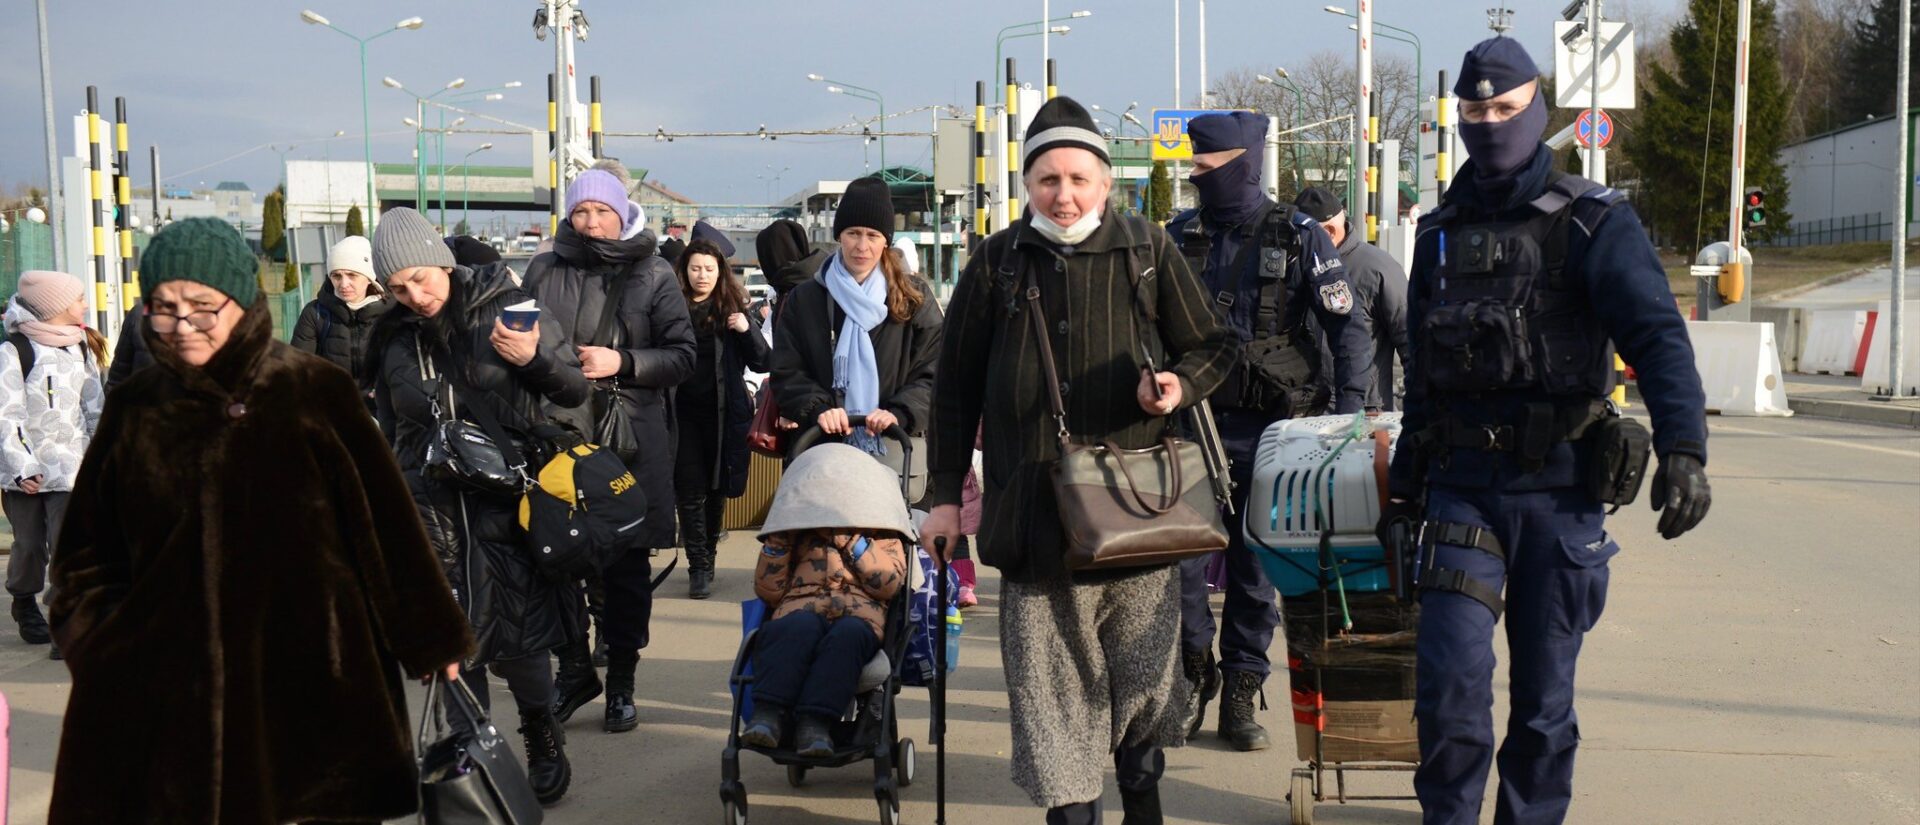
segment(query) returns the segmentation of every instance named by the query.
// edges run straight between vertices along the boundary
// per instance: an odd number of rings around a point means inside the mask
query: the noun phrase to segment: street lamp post
[[[465,154],[461,162],[463,183],[462,189],[463,197],[462,221],[463,226],[469,223],[470,215],[470,167],[469,160],[474,154],[489,150],[493,147],[494,143],[488,142]]]
[[[994,73],[996,93],[1004,93],[1001,73],[1004,62],[1002,58],[1002,47],[1005,41],[1022,37],[1050,34],[1066,35],[1071,27],[1050,25],[1058,22],[1089,17],[1094,13],[1088,10],[1076,10],[1068,15],[1027,22],[1004,27],[996,36],[996,52]],[[1048,27],[1044,29],[1015,34],[1008,34],[1018,29],[1025,29],[1031,27]]]
[[[463,87],[466,82],[464,77],[455,78],[440,89],[428,95],[422,96],[406,88],[400,81],[389,76],[382,79],[383,85],[403,92],[416,99],[416,116],[409,124],[416,129],[415,165],[416,169],[416,207],[424,210],[426,206],[424,122],[424,106],[444,93]],[[441,207],[444,212],[444,199]],[[444,109],[442,115],[444,124]]]
[[[367,43],[393,32],[403,30],[418,30],[423,24],[423,19],[416,16],[399,21],[391,28],[364,38],[352,34],[332,25],[328,19],[311,10],[303,10],[300,17],[305,23],[323,26],[355,41],[358,47],[361,82],[360,86],[363,112],[363,150],[367,179],[367,228],[372,229],[378,211],[375,198],[375,172],[371,157],[370,139],[371,135],[369,99],[366,66]]]
[[[883,182],[888,176],[885,152],[886,146],[886,111],[882,94],[875,90],[825,78],[818,74],[807,74],[807,80],[828,83],[827,89],[830,93],[843,94],[876,102],[878,110],[881,174]]]
[[[1378,28],[1398,32],[1403,36],[1397,36],[1393,34],[1380,34],[1381,37],[1409,44],[1414,47],[1416,56],[1415,91],[1416,117],[1419,105],[1424,101],[1423,88],[1424,73],[1423,68],[1422,45],[1417,34],[1409,30],[1381,22],[1375,19],[1372,24]],[[1421,184],[1421,163],[1419,147],[1417,145],[1414,149],[1414,176],[1416,188]],[[1335,6],[1327,6],[1323,9],[1330,13],[1355,19],[1354,14],[1343,8]],[[1358,31],[1358,25],[1349,25],[1349,30]]]

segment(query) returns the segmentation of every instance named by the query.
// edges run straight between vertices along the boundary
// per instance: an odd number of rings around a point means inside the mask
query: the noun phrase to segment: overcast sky
[[[56,119],[63,154],[71,143],[69,118],[84,107],[86,85],[96,85],[109,116],[114,95],[128,98],[134,173],[143,184],[148,178],[147,146],[159,145],[166,182],[195,186],[234,178],[264,193],[279,179],[279,157],[265,149],[215,164],[260,143],[295,143],[289,158],[355,159],[362,131],[356,46],[349,38],[300,20],[303,1],[344,30],[367,35],[417,14],[426,26],[385,36],[368,47],[374,160],[407,163],[412,136],[400,119],[413,115],[413,98],[378,84],[383,75],[425,91],[462,76],[471,90],[523,81],[506,99],[474,107],[506,119],[544,127],[545,78],[553,63],[552,45],[532,37],[533,0],[49,0]],[[880,90],[892,112],[938,103],[961,105],[970,115],[974,80],[991,79],[995,34],[1003,27],[1040,18],[1039,0],[708,0],[701,2],[582,0],[592,28],[576,57],[584,102],[587,75],[602,75],[609,131],[831,128],[874,113],[873,103],[831,93],[804,78],[810,72]],[[787,167],[775,196],[786,195],[811,180],[860,175],[864,150],[858,138],[685,139],[669,144],[639,138],[609,139],[607,151],[697,201],[766,203],[769,182],[755,177]],[[1172,0],[1053,0],[1051,14],[1094,11],[1052,42],[1063,94],[1116,109],[1138,100],[1142,110],[1173,104]],[[1216,77],[1231,68],[1296,64],[1320,50],[1352,51],[1351,21],[1320,10],[1326,0],[1214,0],[1207,4],[1208,71]],[[38,56],[31,0],[16,0],[0,35],[0,185],[46,181]],[[1441,67],[1456,70],[1464,50],[1489,34],[1482,9],[1493,1],[1380,0],[1376,19],[1420,33],[1428,82]],[[1550,70],[1551,25],[1563,3],[1507,0],[1517,11],[1513,33]],[[450,160],[490,140],[498,145],[474,161],[525,165],[531,156],[525,138],[457,134],[447,140]],[[1198,0],[1182,0],[1182,92],[1196,95],[1199,75]],[[1032,36],[1007,42],[1023,79],[1039,81],[1040,39]],[[889,164],[931,165],[926,139],[889,140]],[[1633,9],[1672,18],[1681,0],[1615,0],[1607,5],[1610,18]],[[926,128],[926,114],[891,121],[895,128]],[[1411,52],[1411,47],[1381,38],[1383,52]]]

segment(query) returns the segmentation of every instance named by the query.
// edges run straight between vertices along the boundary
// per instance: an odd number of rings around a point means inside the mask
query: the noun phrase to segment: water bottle
[[[950,672],[958,668],[959,661],[960,641],[963,630],[963,620],[957,608],[949,607],[945,618],[946,624],[946,670]]]

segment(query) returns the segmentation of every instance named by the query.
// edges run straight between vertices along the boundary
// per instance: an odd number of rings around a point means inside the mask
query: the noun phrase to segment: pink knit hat
[[[33,313],[37,319],[44,321],[60,314],[85,295],[86,285],[82,280],[68,273],[45,270],[29,270],[22,273],[19,279],[16,295],[17,300]]]

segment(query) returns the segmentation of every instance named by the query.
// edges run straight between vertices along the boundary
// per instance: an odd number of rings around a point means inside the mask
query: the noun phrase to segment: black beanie
[[[452,236],[443,240],[451,251],[457,264],[462,266],[475,267],[500,261],[503,256],[489,244],[470,236]]]
[[[866,177],[851,182],[839,203],[833,225],[833,232],[836,239],[847,229],[856,227],[872,229],[881,233],[890,245],[893,239],[895,214],[888,186],[878,178]]]
[[[1110,167],[1112,162],[1105,141],[1091,115],[1085,108],[1071,98],[1062,96],[1048,101],[1042,105],[1027,128],[1022,157],[1022,168],[1029,168],[1036,157],[1052,148],[1071,146],[1091,151]]]

